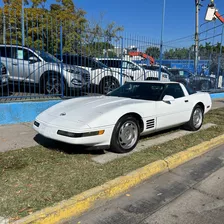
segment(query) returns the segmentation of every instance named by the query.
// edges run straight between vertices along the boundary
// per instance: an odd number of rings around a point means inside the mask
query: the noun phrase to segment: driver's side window
[[[164,96],[167,95],[173,96],[175,99],[179,98],[184,97],[184,93],[180,85],[178,84],[168,84],[164,92]]]
[[[29,61],[30,56],[31,57],[33,57],[37,58],[33,53],[26,49],[22,49],[18,48],[17,50],[16,48],[16,59],[21,60]]]

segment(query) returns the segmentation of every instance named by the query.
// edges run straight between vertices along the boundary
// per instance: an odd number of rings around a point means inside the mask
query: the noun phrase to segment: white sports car
[[[63,101],[41,113],[35,120],[33,126],[38,133],[48,138],[72,144],[101,147],[109,147],[114,151],[120,153],[125,153],[134,149],[138,142],[140,135],[146,135],[150,133],[186,124],[184,125],[193,131],[199,130],[202,126],[204,114],[210,110],[212,105],[211,97],[208,93],[200,92],[195,92],[179,83],[171,82],[145,81],[140,82],[129,82],[115,90],[104,96],[82,97]]]

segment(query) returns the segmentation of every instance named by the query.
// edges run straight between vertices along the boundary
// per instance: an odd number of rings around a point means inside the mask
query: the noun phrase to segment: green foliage
[[[174,49],[166,50],[164,53],[164,58],[167,59],[187,59],[189,58],[189,54],[190,50],[189,48],[178,48]]]
[[[113,48],[113,46],[109,46],[109,43],[113,40],[117,40],[121,37],[117,34],[124,29],[113,22],[109,24],[104,28],[98,23],[90,27],[90,22],[85,17],[86,12],[84,10],[76,8],[72,0],[55,0],[54,2],[49,0],[24,0],[25,8],[25,15],[24,19],[25,23],[25,45],[45,50],[54,54],[58,52],[60,45],[60,30],[62,26],[63,33],[62,31],[63,50],[64,52],[79,53],[83,53],[87,54],[90,53],[95,56],[103,54],[103,46]],[[21,45],[22,41],[21,22],[21,16],[22,0],[4,0],[4,7],[0,9],[1,14],[0,23],[0,29],[2,34],[5,26],[6,33],[5,35],[6,43],[11,44],[17,44]],[[49,2],[51,3],[49,9],[45,8],[45,3]],[[3,42],[3,35],[0,35],[0,42]],[[4,14],[5,21],[3,21],[3,16]]]
[[[155,59],[158,59],[160,55],[160,49],[157,47],[148,47],[145,52],[147,54],[150,56],[151,56]]]

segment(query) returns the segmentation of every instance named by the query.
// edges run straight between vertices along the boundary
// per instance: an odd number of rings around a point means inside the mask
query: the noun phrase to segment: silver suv
[[[30,85],[34,84],[39,86],[43,93],[48,94],[58,94],[62,93],[62,91],[66,92],[70,89],[78,89],[80,90],[89,86],[90,76],[89,72],[87,70],[80,68],[76,66],[70,66],[62,63],[56,58],[52,55],[48,53],[43,51],[39,51],[26,47],[19,46],[15,45],[0,45],[0,60],[6,67],[8,71],[9,75],[9,81],[17,82],[18,84],[23,82]]]

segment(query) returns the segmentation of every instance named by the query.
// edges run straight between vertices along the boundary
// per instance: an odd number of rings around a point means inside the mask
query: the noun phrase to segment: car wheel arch
[[[40,83],[42,84],[44,80],[44,77],[48,75],[55,75],[61,77],[61,74],[59,72],[52,70],[47,70],[49,71],[45,71],[40,77]],[[63,75],[63,79],[66,84],[66,81]]]
[[[143,132],[144,128],[144,123],[142,118],[138,113],[134,112],[129,112],[131,113],[127,113],[123,115],[119,118],[117,122],[121,119],[126,116],[131,116],[135,118],[139,123],[140,131],[140,133]]]
[[[204,113],[205,110],[205,106],[202,102],[198,102],[194,107],[195,109],[196,106],[200,106],[202,109]]]
[[[58,72],[53,70],[49,70],[47,71],[46,71],[42,74],[40,78],[40,82],[39,82],[41,86],[41,91],[45,91],[43,90],[45,83],[44,85],[45,79],[45,77],[50,76],[59,76],[57,77],[61,78],[61,74]],[[64,90],[65,92],[65,88],[66,90],[68,84],[64,76],[63,77],[63,82],[65,86]]]

